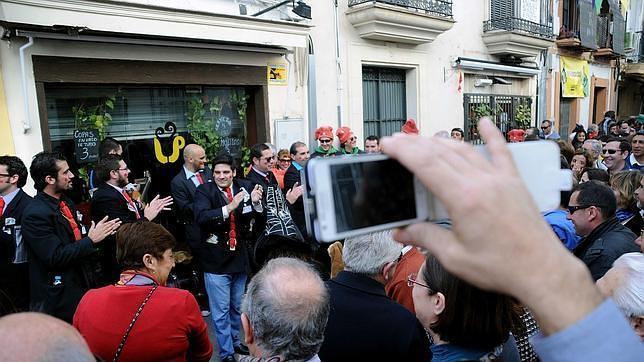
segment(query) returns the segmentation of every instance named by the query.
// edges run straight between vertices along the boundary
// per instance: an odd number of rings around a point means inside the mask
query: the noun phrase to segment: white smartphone
[[[361,155],[326,158],[317,158],[309,160],[302,178],[305,191],[304,196],[304,206],[306,215],[307,229],[319,241],[329,242],[367,233],[394,228],[426,220],[438,221],[449,218],[444,208],[413,175],[410,171],[396,161],[384,155]],[[560,191],[572,188],[571,170],[560,170],[560,161],[559,150],[556,144],[550,141],[529,142],[508,144],[519,172],[541,212],[554,209],[559,205]],[[476,146],[480,152],[487,154],[485,146]]]

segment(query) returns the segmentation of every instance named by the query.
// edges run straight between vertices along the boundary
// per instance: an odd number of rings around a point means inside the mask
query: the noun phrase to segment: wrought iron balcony
[[[523,33],[530,36],[535,36],[549,40],[554,38],[552,26],[538,23],[523,19],[514,17],[507,17],[503,18],[496,18],[484,22],[484,32],[496,30],[506,30],[506,31]]]
[[[483,27],[484,32],[482,36],[484,42],[487,46],[490,53],[496,55],[520,58],[533,57],[537,56],[541,51],[551,46],[554,42],[554,34],[550,25],[541,24],[520,18],[507,16],[509,17],[497,17],[484,22]]]
[[[347,19],[354,27],[361,37],[365,39],[412,44],[419,44],[432,42],[437,36],[451,28],[454,23],[452,16],[452,0],[348,0],[349,8],[346,12]]]
[[[348,6],[351,7],[365,3],[382,3],[412,9],[424,11],[425,13],[436,16],[453,18],[452,9],[452,0],[348,0]]]

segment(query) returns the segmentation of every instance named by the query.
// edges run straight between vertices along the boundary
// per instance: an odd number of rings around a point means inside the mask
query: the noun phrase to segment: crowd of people
[[[17,156],[0,156],[0,277],[2,314],[14,313],[0,319],[0,344],[0,360],[67,360],[183,360],[208,361],[216,349],[220,361],[310,361],[399,360],[410,361],[531,360],[636,361],[644,354],[644,247],[640,209],[644,209],[644,181],[639,166],[644,160],[644,132],[604,120],[595,131],[576,129],[570,142],[560,142],[562,168],[572,168],[575,188],[562,192],[560,208],[540,215],[519,176],[503,136],[489,120],[483,118],[476,129],[485,142],[491,158],[486,159],[464,140],[465,134],[461,128],[422,138],[414,120],[408,120],[394,137],[365,137],[363,151],[350,128],[322,126],[315,133],[317,145],[311,154],[305,142],[294,142],[287,151],[262,142],[251,147],[249,168],[240,169],[231,155],[223,153],[208,161],[203,147],[190,143],[183,151],[183,166],[171,183],[171,195],[157,195],[144,205],[130,190],[130,171],[116,139],[103,142],[92,179],[91,221],[88,225],[67,195],[75,176],[62,155],[42,151],[33,157],[29,170]],[[302,171],[310,157],[341,157],[382,152],[404,164],[446,206],[450,222],[415,224],[399,230],[372,233],[325,245],[307,233],[303,200]],[[208,305],[200,305],[191,291],[167,286],[176,261],[177,241],[188,243],[194,270],[200,274]],[[550,121],[542,122],[542,131],[528,130],[523,139],[558,139]],[[176,236],[156,222],[161,213],[172,213],[183,227]],[[22,190],[30,174],[37,193],[33,198]],[[211,317],[215,341],[209,339],[206,318]],[[29,342],[39,340],[38,348],[27,348]]]

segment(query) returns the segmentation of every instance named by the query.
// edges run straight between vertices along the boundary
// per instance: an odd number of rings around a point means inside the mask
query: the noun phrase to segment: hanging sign
[[[94,162],[98,161],[99,155],[99,135],[98,130],[94,129],[82,129],[84,130],[76,129],[73,134],[76,160],[78,164]]]
[[[590,86],[589,67],[588,62],[584,60],[561,56],[560,59],[561,85],[562,93],[562,97],[575,98],[583,98],[588,96]]]
[[[154,145],[155,155],[158,161],[163,164],[176,162],[179,158],[180,152],[185,146],[185,138],[176,134],[176,125],[172,122],[167,122],[164,127],[158,127],[155,131]],[[163,151],[162,142],[166,143],[166,140],[171,140],[172,150],[170,155],[166,156]],[[165,131],[171,132],[170,136],[162,138],[160,137],[167,132]]]
[[[276,65],[268,65],[267,70],[267,79],[269,85],[288,85],[288,76],[287,69],[286,65],[282,64]]]

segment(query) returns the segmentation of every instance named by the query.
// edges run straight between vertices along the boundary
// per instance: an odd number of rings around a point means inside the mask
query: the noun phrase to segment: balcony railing
[[[452,0],[349,0],[348,2],[349,8],[364,3],[381,3],[423,11],[430,15],[452,18]]]
[[[547,39],[554,39],[554,36],[552,26],[537,23],[524,19],[513,17],[506,17],[504,18],[496,18],[484,22],[484,32],[496,30],[504,30],[514,32],[520,32],[529,35],[536,36]]]

